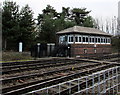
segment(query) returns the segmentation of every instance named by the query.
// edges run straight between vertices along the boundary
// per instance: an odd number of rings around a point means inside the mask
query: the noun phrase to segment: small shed
[[[109,54],[111,53],[111,35],[107,33],[97,29],[93,28],[84,27],[80,26],[75,26],[70,28],[57,32],[56,34],[58,37],[58,43],[60,44],[64,44],[69,45],[70,51],[70,55],[73,57],[85,57],[85,56],[89,57],[98,55]]]

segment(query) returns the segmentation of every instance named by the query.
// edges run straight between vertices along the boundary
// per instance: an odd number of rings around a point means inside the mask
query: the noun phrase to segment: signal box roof
[[[68,28],[64,30],[60,31],[56,33],[57,35],[70,34],[83,34],[96,35],[109,36],[113,36],[109,34],[100,30],[93,28],[86,27],[78,26],[73,26],[75,27]]]

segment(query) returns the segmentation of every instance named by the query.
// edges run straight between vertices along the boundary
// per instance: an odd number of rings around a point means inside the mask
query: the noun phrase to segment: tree
[[[120,35],[120,19],[118,17],[117,21],[118,25],[117,26],[117,31],[116,35]]]
[[[4,47],[2,48],[7,49],[5,48],[12,50],[17,50],[18,48],[18,44],[20,41],[24,43],[24,46],[29,46],[28,42],[32,41],[34,38],[34,34],[33,36],[34,32],[33,33],[34,29],[34,23],[35,25],[33,18],[33,13],[29,6],[27,5],[21,9],[21,11],[19,10],[19,6],[15,3],[17,2],[10,2],[6,1],[3,3],[2,12],[2,22],[3,44]]]
[[[42,33],[43,31],[42,36],[43,37],[42,40],[43,41],[47,43],[51,43],[56,41],[55,38],[55,29],[53,28],[55,28],[54,24],[54,20],[50,19],[47,15],[45,18],[46,18],[44,24],[42,26]]]
[[[120,35],[116,35],[118,36],[113,36],[112,39],[112,48],[116,50],[118,51],[116,52],[120,52]]]
[[[16,41],[18,28],[18,23],[17,25],[19,14],[19,6],[14,2],[5,2],[7,1],[3,2],[2,15],[2,30],[3,44],[3,45],[6,50],[7,44],[8,40],[9,42],[14,41]],[[9,45],[8,46],[9,48]]]
[[[63,8],[63,11],[61,13],[57,13],[56,11],[52,6],[48,5],[47,6],[45,9],[44,8],[42,12],[43,12],[41,15],[40,13],[37,19],[38,21],[39,31],[38,29],[39,33],[38,40],[41,40],[39,41],[47,43],[52,42],[56,42],[56,32],[57,32],[66,28],[68,28],[73,26],[76,24],[72,21],[69,21],[69,16],[67,12],[68,12],[69,8]]]
[[[28,46],[27,47],[27,49],[30,44],[29,42],[32,42],[34,39],[34,35],[35,37],[34,33],[35,25],[34,27],[35,23],[33,17],[33,13],[29,6],[28,5],[24,5],[26,6],[22,8],[20,12],[19,26],[20,28],[18,40],[19,42],[23,42],[24,43],[24,47]]]
[[[109,26],[109,22],[110,21],[106,20],[106,32],[109,33],[110,32],[109,28],[110,24]]]
[[[70,11],[70,7],[64,8],[66,7],[62,7],[62,11],[61,15],[65,17],[64,18],[67,20],[70,20],[70,15],[71,17]]]
[[[94,21],[92,17],[91,16],[87,16],[87,19],[86,17],[83,23],[83,26],[88,27],[94,27]]]
[[[38,19],[37,17],[39,29],[38,40],[40,40],[40,41],[48,43],[49,42],[56,42],[56,32],[60,31],[67,28],[72,27],[76,25],[88,27],[92,27],[94,26],[92,17],[90,16],[86,16],[88,15],[90,11],[86,11],[86,8],[81,9],[77,8],[70,9],[69,7],[65,8],[66,7],[62,7],[62,12],[59,13],[57,12],[56,11],[52,6],[48,5],[47,6],[42,12],[44,13],[38,15]]]
[[[42,11],[43,13],[38,15],[37,22],[38,20],[38,25],[40,25],[44,24],[44,21],[46,18],[47,15],[50,19],[54,19],[58,18],[58,14],[59,15],[53,7],[49,5],[47,5],[46,9],[43,9]]]
[[[77,25],[83,26],[84,20],[85,22],[86,17],[90,12],[91,11],[86,11],[86,8],[80,8],[82,9],[78,8],[74,8],[70,11],[72,11],[72,17],[75,21]]]
[[[55,38],[54,40],[55,36],[54,25],[54,21],[57,17],[57,12],[56,11],[52,6],[48,5],[47,6],[45,10],[44,8],[42,12],[44,13],[38,15],[38,19],[37,17],[39,29],[38,31],[39,31],[38,35],[37,40],[39,40],[39,42],[45,42],[46,43],[51,42],[55,42]]]

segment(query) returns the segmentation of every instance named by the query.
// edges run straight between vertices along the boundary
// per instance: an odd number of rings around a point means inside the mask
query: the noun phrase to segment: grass
[[[22,61],[30,61],[35,59],[32,57],[31,58],[30,52],[21,52],[23,53],[17,52],[9,51],[7,52],[2,52],[2,59],[1,59],[0,60],[0,62],[11,62],[15,61],[13,62]],[[117,49],[112,47],[112,53],[115,53],[119,51]],[[0,51],[0,59],[1,58],[1,53]]]
[[[4,62],[8,62],[19,61],[29,61],[34,59],[34,58],[30,56],[30,52],[20,52],[22,53],[18,52],[2,52],[2,60],[0,60],[0,61]]]

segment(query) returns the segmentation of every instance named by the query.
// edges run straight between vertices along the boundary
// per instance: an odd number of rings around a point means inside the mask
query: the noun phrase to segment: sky
[[[33,11],[34,13],[34,18],[37,18],[38,14],[42,13],[42,10],[46,8],[47,5],[50,5],[55,8],[57,12],[61,12],[62,11],[62,7],[70,7],[71,9],[74,8],[87,8],[87,11],[91,11],[89,15],[93,17],[95,19],[99,19],[99,23],[103,24],[104,23],[107,21],[111,21],[112,19],[116,19],[117,22],[118,12],[118,3],[120,0],[6,0],[7,1],[13,1],[17,3],[20,7],[20,8],[26,5],[27,3]],[[2,2],[5,1],[5,0],[2,0]]]
[[[53,7],[58,11],[56,12],[60,12],[62,11],[62,7],[78,8],[87,8],[87,11],[91,11],[90,15],[95,18],[101,18],[105,19],[107,18],[111,18],[115,16],[117,17],[118,15],[118,3],[120,0],[12,0],[13,1],[14,1],[19,5],[21,6],[19,7],[25,6],[27,4],[30,6],[34,13],[34,18],[36,18],[40,12],[41,14],[42,12],[42,10],[45,9],[48,4],[52,6]],[[2,2],[5,1],[5,0],[2,0]],[[8,0],[6,0],[7,2]],[[12,1],[10,0],[9,0],[10,1]]]

